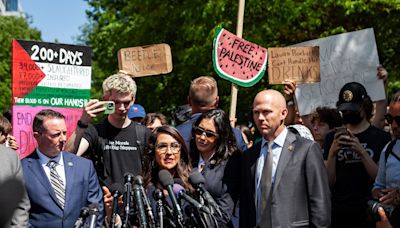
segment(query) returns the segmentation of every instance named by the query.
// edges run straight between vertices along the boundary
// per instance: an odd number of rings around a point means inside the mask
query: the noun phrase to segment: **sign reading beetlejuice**
[[[12,40],[12,90],[13,134],[16,138],[20,148],[18,152],[21,158],[28,156],[36,146],[32,130],[32,122],[36,113],[44,109],[52,109],[61,112],[66,118],[66,122],[69,136],[76,127],[76,122],[80,117],[84,105],[90,98],[91,72],[91,48],[86,46],[80,46],[20,40]]]

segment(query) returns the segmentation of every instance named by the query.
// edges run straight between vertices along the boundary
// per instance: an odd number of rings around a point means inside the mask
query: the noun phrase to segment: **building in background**
[[[20,4],[20,1],[18,0],[0,0],[0,15],[6,16],[10,16],[25,17],[25,15]]]

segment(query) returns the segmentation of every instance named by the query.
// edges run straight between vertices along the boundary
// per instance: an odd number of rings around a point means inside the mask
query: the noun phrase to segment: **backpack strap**
[[[389,156],[390,155],[394,156],[396,159],[400,161],[400,157],[393,152],[393,148],[396,143],[397,139],[395,140],[394,140],[391,142],[390,143],[387,147],[385,153],[385,163],[386,163]]]

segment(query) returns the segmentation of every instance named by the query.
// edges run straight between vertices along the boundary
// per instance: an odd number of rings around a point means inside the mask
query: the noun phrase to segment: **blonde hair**
[[[133,98],[134,97],[136,96],[137,87],[135,81],[128,75],[120,73],[119,73],[112,75],[105,79],[102,86],[103,88],[103,96],[110,96],[112,90],[116,91],[118,93],[132,93]]]
[[[211,105],[216,101],[216,97],[218,96],[218,92],[217,83],[215,79],[213,77],[209,76],[200,76],[192,81],[190,86],[189,95],[193,103],[196,105],[202,106]]]

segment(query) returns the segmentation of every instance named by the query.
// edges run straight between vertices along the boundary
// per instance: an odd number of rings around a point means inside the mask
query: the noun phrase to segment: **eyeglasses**
[[[215,132],[208,130],[206,130],[198,126],[193,126],[193,130],[194,134],[200,136],[204,134],[205,134],[207,138],[211,138],[218,137],[218,134]]]
[[[393,121],[395,121],[397,125],[400,125],[400,116],[392,116],[391,114],[387,114],[386,113],[385,118],[389,124],[392,124]]]
[[[156,150],[161,154],[166,154],[168,150],[169,147],[172,154],[176,154],[180,153],[181,145],[178,143],[170,143],[172,144],[164,143],[160,143],[155,146]]]

